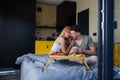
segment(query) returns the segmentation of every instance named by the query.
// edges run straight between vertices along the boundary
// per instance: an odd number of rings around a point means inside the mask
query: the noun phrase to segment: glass
[[[114,43],[113,47],[114,45],[113,56],[114,56],[113,59],[113,72],[114,70],[113,75],[114,80],[119,79],[120,80],[120,0],[114,0],[114,21],[118,22],[117,23],[116,29],[114,29]]]

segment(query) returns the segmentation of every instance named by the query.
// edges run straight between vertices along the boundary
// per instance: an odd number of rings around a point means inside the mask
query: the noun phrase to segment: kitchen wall
[[[98,41],[98,33],[97,33],[98,32],[98,0],[77,0],[77,13],[76,13],[76,17],[79,16],[77,15],[78,12],[80,12],[89,8],[89,34],[93,38],[94,42],[97,42]],[[93,33],[97,33],[97,36],[93,36]],[[78,22],[77,20],[75,21]],[[77,19],[77,18],[76,19]],[[77,24],[77,23],[76,23]]]
[[[51,37],[52,36],[52,32],[53,33],[57,30],[54,28],[48,28],[51,27],[56,27],[56,7],[57,6],[44,4],[36,3],[36,25],[35,36],[37,37],[46,39],[47,37]],[[37,11],[37,8],[41,8],[41,11]]]
[[[56,29],[52,28],[51,29],[49,28],[36,28],[36,32],[35,35],[36,33],[36,38],[39,39],[40,38],[47,39],[47,37],[52,37],[52,34],[56,32]]]
[[[92,1],[86,0],[77,0],[77,5],[76,20],[76,25],[78,21],[77,20],[77,13],[89,8],[89,35],[93,38],[94,42],[97,42],[98,40],[98,35],[97,31],[98,33],[98,0],[90,0]],[[56,6],[51,5],[47,5],[38,3],[36,5],[36,9],[37,7],[41,7],[42,8],[42,12],[36,12],[36,26],[44,26],[45,24],[48,25],[54,26],[56,22]],[[38,28],[36,33],[39,32],[41,33],[42,36],[49,36],[46,34],[42,33],[40,32],[44,32],[46,33],[47,31],[47,29],[42,29],[41,31],[41,27],[39,30]],[[93,36],[93,33],[97,33],[97,34],[97,36]],[[50,31],[50,35],[52,32],[49,30],[48,32]],[[44,10],[45,7],[45,12]]]
[[[57,6],[44,4],[36,3],[36,22],[36,26],[47,26],[54,27],[56,23],[56,7]],[[37,11],[37,8],[41,8],[41,12],[39,11]]]

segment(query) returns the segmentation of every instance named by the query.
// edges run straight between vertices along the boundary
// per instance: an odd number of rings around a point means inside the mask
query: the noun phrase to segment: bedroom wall
[[[16,67],[15,62],[17,57],[30,52],[33,53],[34,53],[34,49],[35,41],[34,43],[35,37],[35,0],[8,0],[4,1],[1,1],[0,4],[0,68],[14,68]]]
[[[97,42],[98,41],[98,33],[97,36],[93,36],[93,33],[97,33],[98,32],[98,0],[77,0],[77,13],[76,13],[76,16],[78,12],[84,11],[82,11],[89,8],[89,34],[93,38],[94,42]],[[76,21],[77,22],[77,20]],[[77,17],[77,16],[76,17]],[[76,18],[77,19],[77,18]],[[77,23],[76,24],[77,24]]]

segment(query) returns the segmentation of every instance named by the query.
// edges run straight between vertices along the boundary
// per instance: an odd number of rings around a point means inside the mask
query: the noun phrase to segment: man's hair
[[[77,32],[81,32],[81,26],[79,25],[75,25],[73,26],[72,26],[71,30]]]

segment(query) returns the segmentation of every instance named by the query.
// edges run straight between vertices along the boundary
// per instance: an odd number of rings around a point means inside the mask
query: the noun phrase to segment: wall
[[[77,13],[89,8],[89,35],[93,38],[94,42],[97,42],[98,41],[98,33],[97,36],[93,36],[93,33],[97,33],[98,32],[98,0],[77,0]],[[76,14],[76,17],[77,17],[77,14]],[[79,22],[76,20],[76,22]],[[76,19],[77,19],[77,18]],[[76,24],[77,24],[77,23]]]
[[[46,27],[55,27],[56,25],[56,7],[57,6],[44,4],[36,3],[36,26],[42,26],[43,28],[36,28],[35,33],[36,38],[38,36],[45,39],[48,37],[51,37],[52,36],[52,32],[53,33],[57,30],[54,28],[50,28],[52,29],[48,28],[44,28],[44,25]],[[41,8],[41,12],[38,12],[37,9],[39,6]],[[40,32],[39,33],[39,34],[36,33]]]
[[[120,36],[119,38],[120,30],[120,7],[119,3],[120,5],[120,0],[114,0],[114,20],[117,21],[117,29],[114,30],[114,41],[115,43],[120,42]]]
[[[36,4],[36,26],[55,26],[56,24],[56,6],[52,5],[43,4],[37,3]],[[37,7],[40,7],[42,11],[40,12],[37,11]]]
[[[56,29],[55,28],[49,29],[51,28],[36,28],[36,30],[35,34],[38,40],[40,38],[47,39],[47,37],[52,37],[52,34],[56,32]],[[38,32],[39,32],[39,33],[38,34]]]
[[[8,0],[4,1],[1,1],[0,4],[0,68],[5,68],[9,67],[10,68],[14,68],[16,67],[15,62],[17,58],[17,57],[30,52],[33,53],[34,53],[34,46],[35,34],[34,36],[35,30],[35,0]]]

